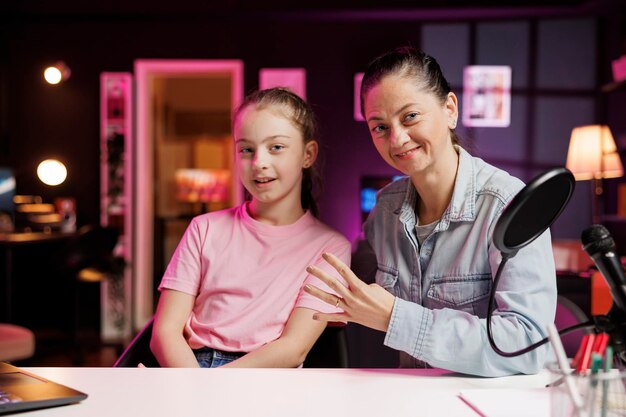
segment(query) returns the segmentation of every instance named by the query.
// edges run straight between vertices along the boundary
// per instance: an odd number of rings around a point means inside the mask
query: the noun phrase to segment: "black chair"
[[[349,323],[346,327],[346,333],[348,341],[350,362],[350,367],[355,368],[397,368],[399,365],[399,356],[398,351],[384,345],[385,333],[354,323]],[[351,268],[355,275],[368,284],[375,283],[375,278],[378,267],[375,254],[367,240],[362,236],[357,239],[351,260]]]
[[[147,367],[161,367],[150,349],[150,342],[152,334],[154,318],[153,316],[129,344],[113,365],[115,367],[137,367],[140,362]]]
[[[347,341],[344,326],[338,327],[329,326],[328,325],[307,356],[303,366],[305,368],[348,368],[348,352]],[[140,363],[147,367],[160,367],[156,359],[150,349],[150,341],[152,333],[154,317],[148,322],[130,343],[115,363],[113,367],[135,367]]]
[[[555,326],[560,330],[581,323],[587,322],[589,319],[582,309],[572,301],[562,295],[557,295],[557,305],[555,319]],[[591,332],[591,329],[580,329],[562,336],[561,337],[565,351],[568,357],[573,358],[576,353],[584,335]]]
[[[123,259],[114,256],[113,250],[118,240],[119,232],[116,228],[88,225],[79,229],[77,233],[62,249],[60,257],[60,266],[72,293],[73,300],[72,323],[72,340],[75,353],[74,362],[81,365],[83,358],[83,348],[80,337],[81,327],[81,319],[84,313],[83,308],[87,308],[87,303],[81,303],[82,287],[86,285],[92,285],[109,278],[118,279],[122,278],[124,265]]]
[[[346,326],[327,326],[309,352],[303,364],[303,368],[349,368],[348,342],[346,334]]]

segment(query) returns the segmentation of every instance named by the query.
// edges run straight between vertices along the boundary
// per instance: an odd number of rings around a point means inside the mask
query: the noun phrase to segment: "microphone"
[[[593,225],[582,232],[581,239],[584,251],[590,256],[610,287],[610,291],[616,308],[622,313],[626,313],[626,277],[618,255],[616,252],[616,246],[614,241],[608,230],[603,225]]]
[[[622,362],[626,364],[626,276],[616,251],[615,242],[607,229],[601,225],[593,225],[582,232],[581,239],[585,252],[590,256],[610,287],[613,303],[613,307],[607,316],[594,316],[597,329],[610,333],[611,343],[617,356]]]

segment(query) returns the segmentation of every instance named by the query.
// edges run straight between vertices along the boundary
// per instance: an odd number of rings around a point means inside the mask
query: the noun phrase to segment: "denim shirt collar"
[[[475,219],[476,215],[475,209],[476,193],[476,179],[472,157],[462,147],[455,145],[456,150],[459,154],[459,162],[451,202],[443,214],[441,220],[434,231],[436,232],[448,230],[450,222],[471,221]],[[418,197],[417,192],[410,179],[406,178],[407,183],[405,195],[401,205],[396,211],[399,215],[399,221],[412,228],[416,225],[415,206]]]

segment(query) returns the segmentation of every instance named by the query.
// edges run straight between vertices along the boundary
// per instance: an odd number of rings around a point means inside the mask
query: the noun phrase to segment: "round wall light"
[[[53,85],[58,84],[62,81],[69,79],[71,71],[64,62],[60,61],[53,65],[48,67],[44,70],[44,78],[48,83]]]
[[[67,176],[67,170],[64,164],[57,160],[52,159],[48,159],[43,161],[38,165],[37,170],[37,174],[40,180],[44,183],[48,185],[55,186],[63,183]]]

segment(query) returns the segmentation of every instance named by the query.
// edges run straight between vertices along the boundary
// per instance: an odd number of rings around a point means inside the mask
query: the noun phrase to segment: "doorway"
[[[133,316],[136,331],[153,316],[156,289],[166,266],[191,218],[203,212],[226,208],[241,204],[243,193],[233,167],[234,149],[231,136],[232,114],[243,98],[243,62],[238,60],[135,60],[136,91],[136,148],[134,165],[135,179],[133,206],[134,309]]]

